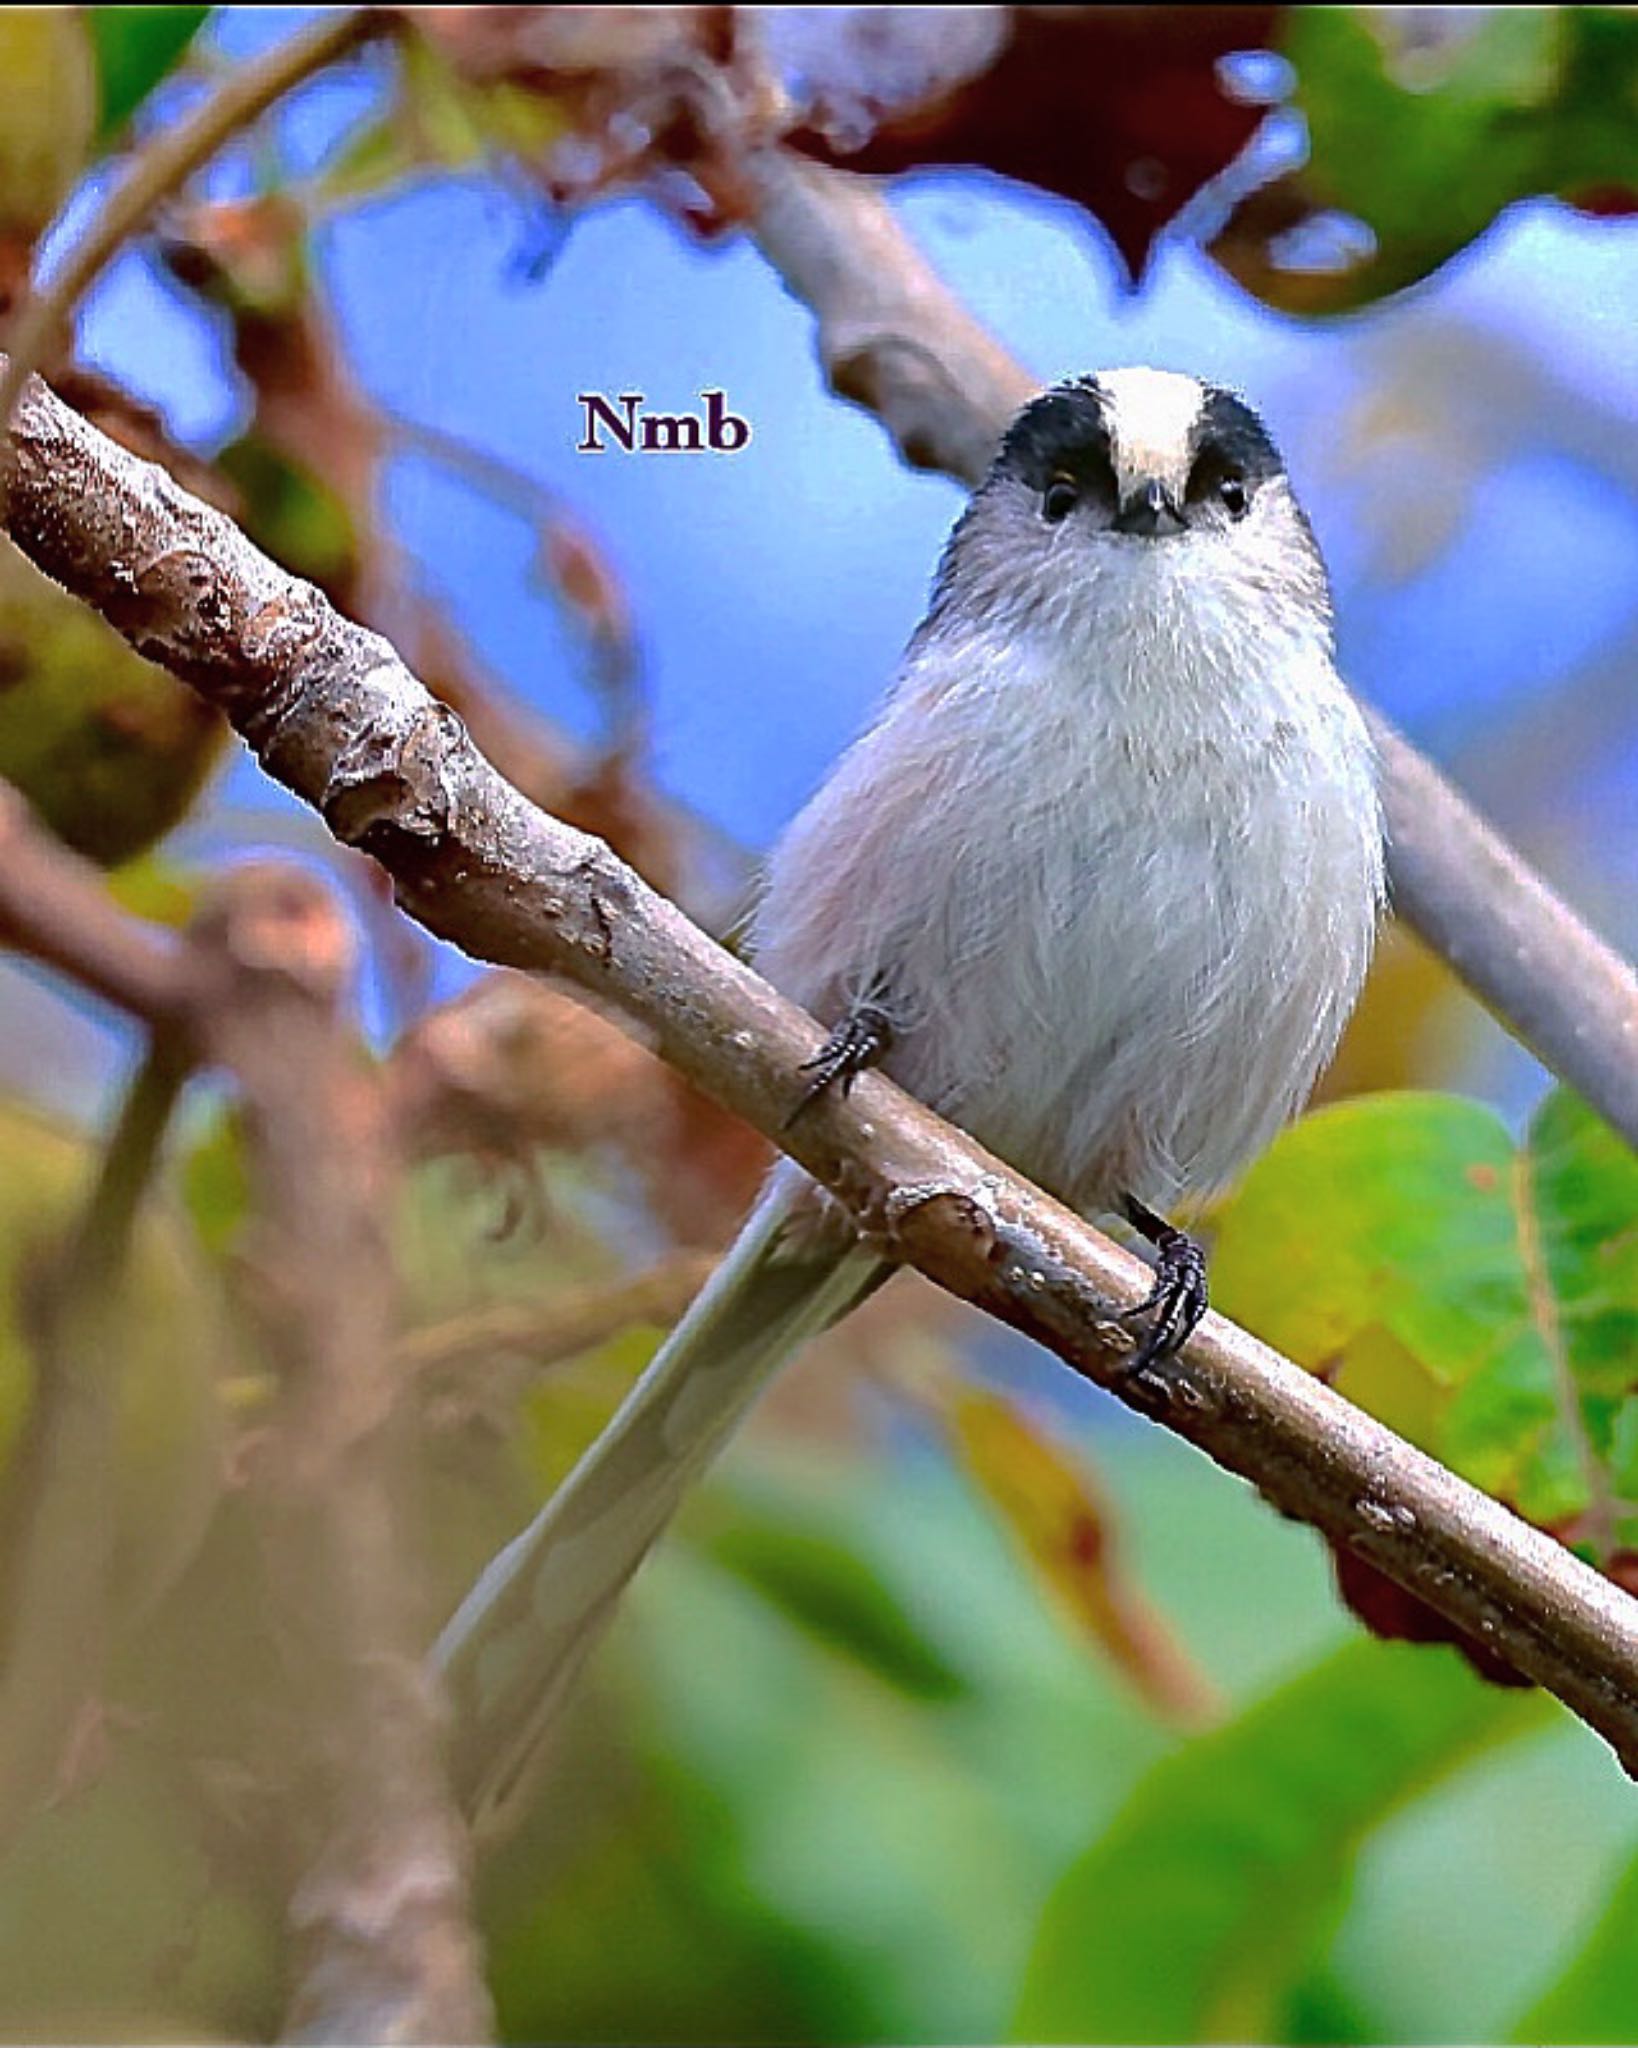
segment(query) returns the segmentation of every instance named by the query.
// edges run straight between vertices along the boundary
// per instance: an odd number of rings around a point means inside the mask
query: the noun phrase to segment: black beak
[[[1186,522],[1172,496],[1158,480],[1152,480],[1123,503],[1113,523],[1114,532],[1143,537],[1160,537],[1174,535],[1185,530]]]

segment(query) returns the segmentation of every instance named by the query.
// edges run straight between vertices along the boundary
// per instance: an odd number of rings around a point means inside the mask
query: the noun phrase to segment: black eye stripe
[[[1280,455],[1262,422],[1248,405],[1231,393],[1212,386],[1207,390],[1193,438],[1195,459],[1189,494],[1194,496],[1194,475],[1202,475],[1202,495],[1231,475],[1241,480],[1251,496],[1260,484],[1283,470]]]
[[[996,458],[994,474],[1014,477],[1043,498],[1060,479],[1074,485],[1081,496],[1112,505],[1116,490],[1111,447],[1101,396],[1092,388],[1077,386],[1055,389],[1036,399],[1022,411],[1009,429]]]
[[[1070,502],[1061,490],[1048,499],[1060,482],[1074,487],[1074,501],[1114,513],[1118,494],[1110,427],[1110,400],[1095,378],[1063,384],[1041,395],[1020,411],[1003,439],[990,475],[1023,484],[1034,497],[1038,515],[1052,525],[1067,514]],[[1260,419],[1244,401],[1221,387],[1203,386],[1199,412],[1190,436],[1191,461],[1185,502],[1226,511],[1236,520],[1245,514],[1263,482],[1284,471],[1280,456]],[[1237,499],[1236,484],[1244,489],[1243,501]]]

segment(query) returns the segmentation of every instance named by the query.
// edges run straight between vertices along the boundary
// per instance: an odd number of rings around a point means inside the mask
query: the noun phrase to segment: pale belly
[[[1129,1193],[1162,1210],[1223,1185],[1305,1099],[1355,999],[1368,961],[1380,890],[1380,836],[1363,727],[1341,692],[1300,726],[1281,716],[1262,734],[1238,724],[1191,751],[1108,725],[1090,746],[1085,724],[1020,739],[960,756],[908,753],[889,724],[859,748],[794,829],[772,873],[762,957],[774,980],[829,1021],[861,996],[885,997],[898,1037],[884,1065],[908,1089],[1037,1181],[1087,1213],[1116,1209]]]

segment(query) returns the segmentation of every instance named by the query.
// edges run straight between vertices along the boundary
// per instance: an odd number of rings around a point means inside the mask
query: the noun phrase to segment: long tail
[[[686,1492],[712,1462],[772,1374],[799,1345],[846,1315],[891,1269],[837,1233],[791,1230],[793,1204],[803,1199],[806,1183],[788,1165],[777,1173],[716,1272],[601,1434],[530,1526],[490,1562],[433,1649],[454,1709],[454,1773],[457,1793],[476,1829],[495,1825],[528,1776],[528,1767],[627,1584],[665,1529]]]

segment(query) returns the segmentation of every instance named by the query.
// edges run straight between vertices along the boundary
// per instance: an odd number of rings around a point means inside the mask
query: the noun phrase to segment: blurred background
[[[635,1590],[573,1730],[478,1886],[502,2034],[512,2040],[827,2041],[1631,2039],[1638,2007],[1611,1954],[1638,1834],[1632,1791],[1601,1742],[1542,1699],[1482,1685],[1452,1650],[1375,1642],[1339,1604],[1323,1544],[1174,1441],[908,1277],[791,1371]],[[581,164],[589,102],[530,53],[431,30],[411,52],[376,46],[311,82],[172,203],[86,300],[73,354],[275,552],[393,637],[518,780],[614,840],[719,933],[732,928],[761,854],[871,710],[917,617],[960,488],[905,467],[876,420],[826,391],[812,325],[698,163]],[[817,103],[851,67],[864,126],[812,117],[813,152],[890,171],[893,212],[966,306],[1039,378],[1148,362],[1239,386],[1272,423],[1333,572],[1342,665],[1612,941],[1638,946],[1638,20],[1629,9],[1110,9],[1127,41],[1040,54],[1069,80],[1036,129],[1128,108],[1126,153],[1068,180],[1014,154],[1006,122],[894,129],[884,76],[933,103],[926,48],[841,8],[761,22],[771,64]],[[763,1155],[585,1012],[492,976],[393,917],[375,881],[240,751],[58,615],[9,552],[0,568],[0,766],[139,916],[176,922],[223,864],[270,848],[341,891],[361,939],[357,1030],[410,1106],[395,1212],[400,1338],[424,1440],[413,1497],[417,1600],[430,1630],[606,1415],[755,1186]],[[227,1091],[197,1089],[179,1119],[130,1341],[116,1557],[139,1583],[71,1756],[5,1852],[0,2024],[11,2038],[261,2037],[279,2023],[280,1864],[264,1851],[300,1729],[269,1726],[279,1648],[256,1595],[242,1441],[256,1430],[267,1367],[217,1313],[245,1282],[243,1138]],[[62,1221],[129,1076],[138,1036],[55,975],[0,964],[6,1263],[16,1288],[42,1224]],[[1396,933],[1325,1095],[1419,1088],[1475,1097],[1521,1140],[1550,1082],[1425,953]],[[47,270],[109,187],[104,150],[155,130],[307,18],[292,10],[213,9],[143,108],[85,144],[42,250]],[[660,457],[577,453],[585,390],[683,412],[714,387],[754,429],[740,454]],[[17,1314],[0,1348],[0,1449],[23,1442],[34,1368]],[[69,41],[0,77],[0,128],[80,62]],[[1202,92],[1226,127],[1218,163],[1188,155]],[[1027,115],[1036,70],[1004,81]]]

